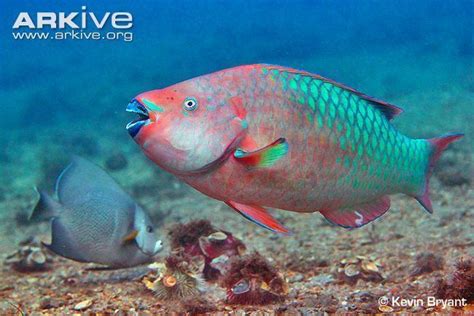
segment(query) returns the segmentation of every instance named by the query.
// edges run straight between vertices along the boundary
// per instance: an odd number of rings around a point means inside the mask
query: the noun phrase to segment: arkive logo
[[[54,40],[58,41],[71,40],[94,40],[92,41],[106,40],[132,42],[134,33],[130,30],[133,26],[133,15],[129,12],[107,12],[98,14],[87,10],[87,6],[82,6],[80,12],[60,12],[42,11],[33,13],[27,12],[20,12],[16,18],[12,26],[12,38],[15,40]]]
[[[101,29],[108,25],[115,29],[130,29],[133,25],[133,15],[129,12],[106,12],[103,14],[98,14],[87,11],[87,6],[81,6],[81,12],[37,12],[32,16],[27,12],[20,12],[17,17],[12,27],[14,29],[20,29],[24,28],[33,29],[42,29],[46,27],[53,29],[64,29],[68,28],[73,29],[83,29],[92,28]]]

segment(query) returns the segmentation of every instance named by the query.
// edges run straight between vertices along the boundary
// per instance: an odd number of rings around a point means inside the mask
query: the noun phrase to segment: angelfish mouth
[[[140,103],[135,99],[133,99],[127,106],[126,111],[129,112],[137,114],[137,118],[136,118],[127,124],[126,128],[129,133],[132,137],[135,137],[138,133],[142,127],[149,123],[149,116],[148,111],[145,107],[145,106]]]

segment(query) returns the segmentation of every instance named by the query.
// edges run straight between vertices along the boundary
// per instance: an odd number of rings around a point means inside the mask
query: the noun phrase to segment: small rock
[[[304,278],[305,277],[301,274],[297,274],[295,275],[294,275],[290,277],[289,276],[288,282],[293,283],[297,282],[301,282]]]
[[[310,285],[313,286],[323,286],[327,284],[331,283],[334,281],[334,277],[330,274],[322,274],[312,277],[308,280]]]
[[[40,302],[40,303],[39,307],[42,309],[47,309],[56,308],[60,306],[59,302],[57,300],[53,299],[50,297],[44,297]]]
[[[92,300],[88,299],[83,301],[82,301],[78,303],[74,306],[74,310],[80,311],[89,308],[92,304],[93,303]]]
[[[20,244],[21,246],[18,250],[11,254],[6,257],[5,263],[11,266],[15,270],[19,272],[25,272],[44,271],[49,269],[51,260],[37,240],[31,238]]]
[[[353,277],[359,274],[360,273],[358,269],[357,265],[353,264],[349,264],[345,266],[344,271],[345,275],[349,277]]]
[[[30,284],[34,284],[38,282],[39,281],[38,278],[32,277],[29,278],[28,279],[27,277],[26,282]]]
[[[367,272],[373,272],[378,273],[379,271],[379,270],[375,263],[371,261],[364,260],[361,265],[362,269]]]
[[[208,238],[211,241],[222,241],[226,240],[228,236],[224,233],[220,231],[216,232],[215,232],[209,235]]]
[[[380,311],[384,313],[388,313],[393,312],[393,308],[389,306],[385,305],[381,305],[378,307]]]
[[[415,258],[416,262],[410,274],[412,276],[416,276],[435,271],[443,269],[444,263],[443,258],[432,253],[422,253]]]
[[[117,153],[112,155],[106,160],[105,164],[107,169],[112,171],[116,171],[121,170],[127,167],[128,163],[128,162],[125,156],[121,153]]]

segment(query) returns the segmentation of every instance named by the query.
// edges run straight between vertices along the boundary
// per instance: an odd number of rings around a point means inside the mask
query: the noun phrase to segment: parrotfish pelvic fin
[[[431,214],[433,211],[432,203],[429,196],[429,180],[435,165],[442,153],[448,146],[450,143],[458,140],[464,136],[464,134],[458,133],[456,134],[449,134],[435,138],[430,139],[426,140],[432,145],[432,150],[430,154],[429,163],[428,167],[426,172],[424,185],[422,194],[415,197],[420,204],[425,208],[425,210]]]
[[[249,167],[269,167],[273,166],[276,162],[285,156],[288,152],[288,144],[284,138],[280,138],[273,143],[255,151],[247,152],[239,148],[234,153],[234,157],[240,162]]]
[[[287,235],[290,235],[291,233],[288,229],[281,224],[264,208],[260,206],[248,205],[239,203],[232,201],[227,201],[226,204],[228,205],[244,217],[262,227],[271,231]]]
[[[390,207],[390,200],[388,196],[383,196],[376,200],[372,201],[349,208],[344,208],[337,210],[322,211],[320,212],[330,223],[349,229],[361,227],[373,221],[384,214]]]
[[[62,207],[58,202],[51,198],[48,194],[41,190],[35,189],[39,195],[39,199],[37,203],[30,216],[29,220],[37,221],[46,220],[54,217],[59,215]]]

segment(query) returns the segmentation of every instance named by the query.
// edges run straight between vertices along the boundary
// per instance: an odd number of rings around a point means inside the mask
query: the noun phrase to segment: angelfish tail
[[[30,216],[29,220],[36,221],[47,220],[54,217],[58,215],[61,208],[60,204],[51,198],[48,194],[41,190],[35,189],[39,195],[39,199]]]
[[[433,212],[432,204],[431,200],[429,196],[429,180],[433,171],[434,167],[436,163],[439,159],[443,151],[447,148],[449,144],[460,139],[465,134],[457,133],[455,134],[449,134],[426,140],[430,145],[428,153],[429,156],[428,165],[426,169],[425,177],[424,186],[422,190],[422,194],[415,197],[418,201],[429,213]]]

